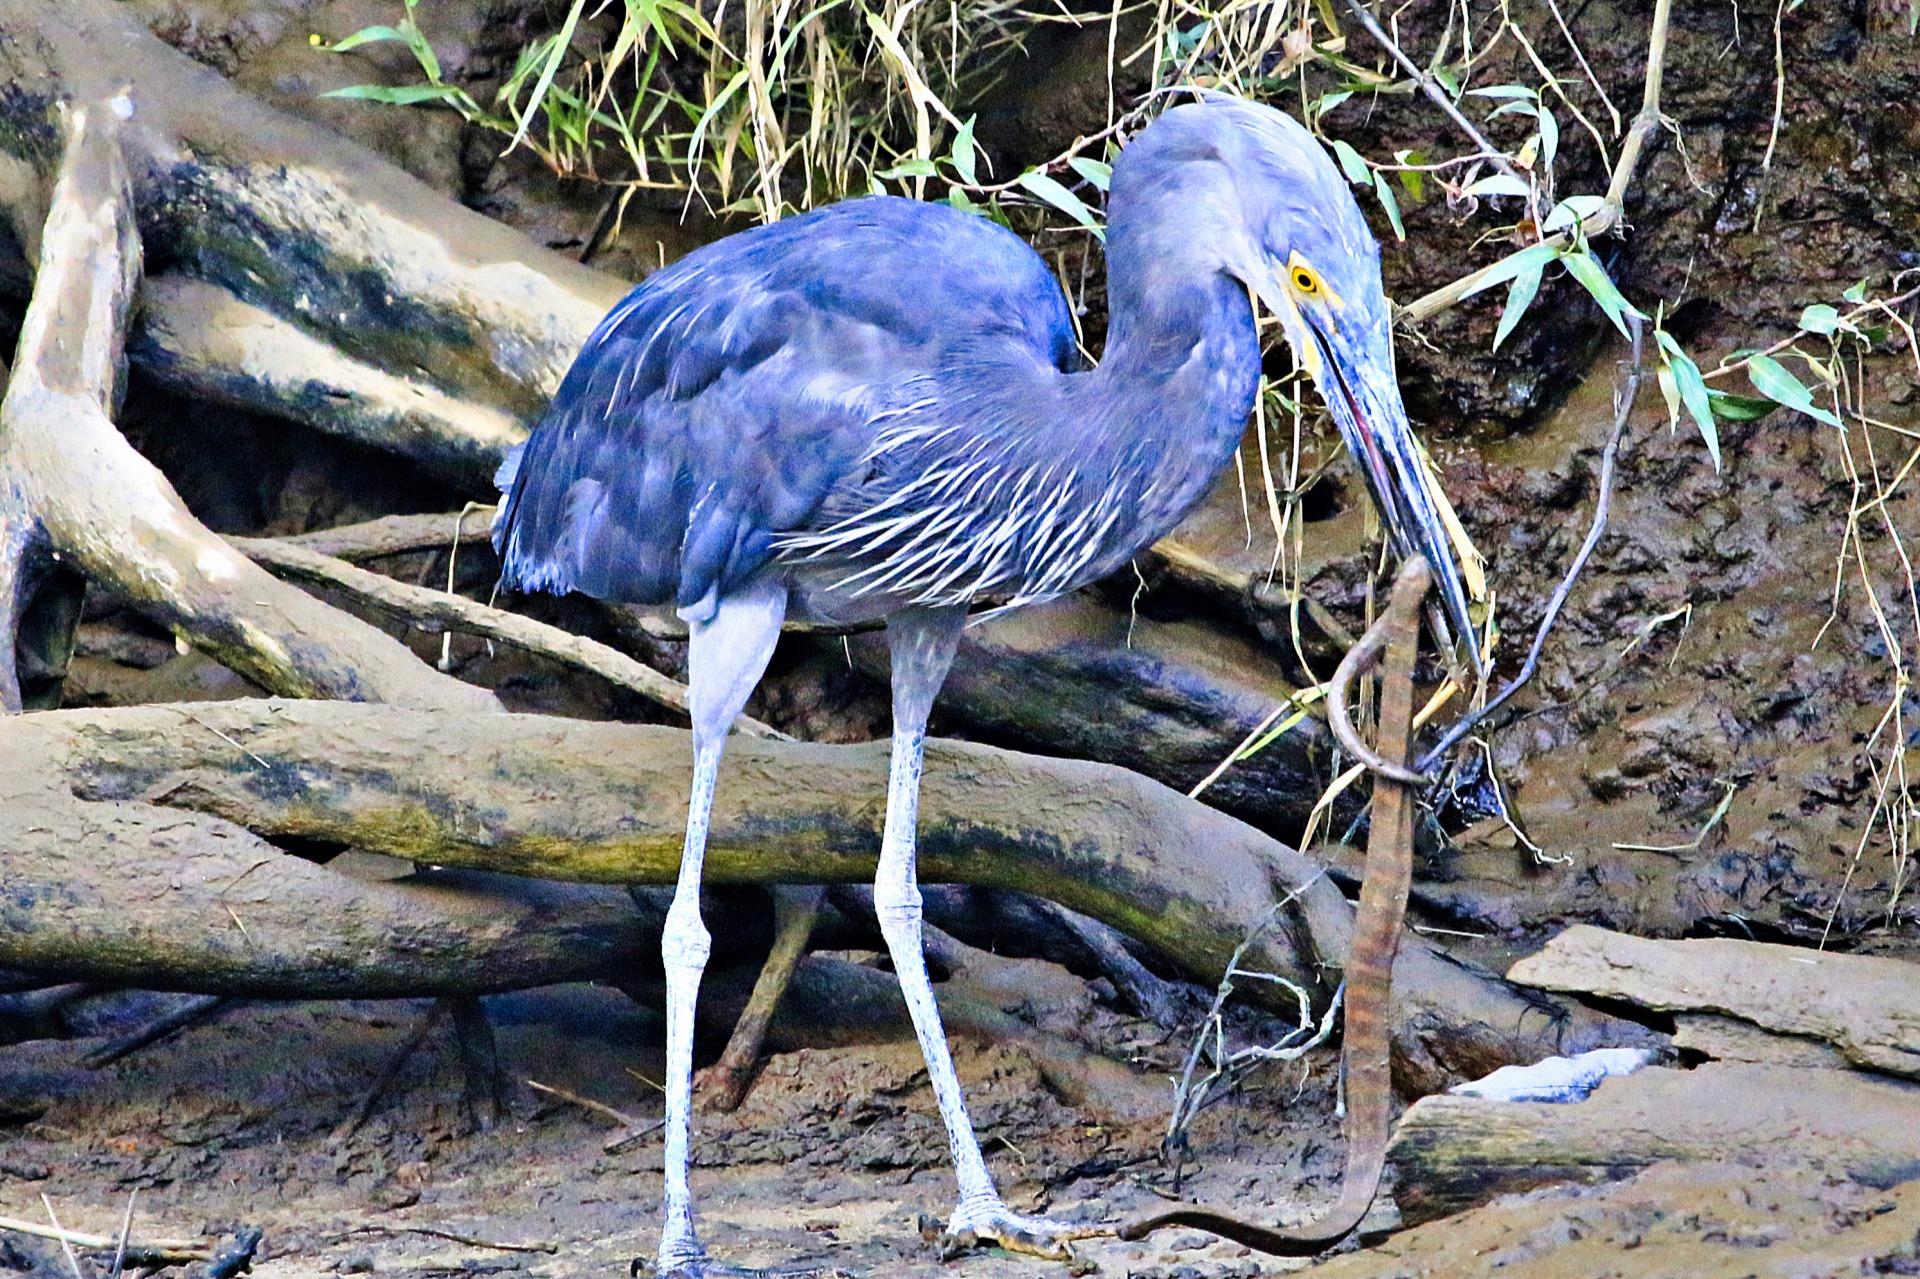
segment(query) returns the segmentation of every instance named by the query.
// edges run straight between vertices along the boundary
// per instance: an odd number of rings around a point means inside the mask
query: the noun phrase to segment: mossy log
[[[303,848],[353,846],[431,864],[586,883],[671,883],[679,856],[691,757],[684,731],[512,715],[470,715],[343,703],[245,702],[44,713],[16,719],[0,744],[0,838],[11,854],[0,866],[0,966],[182,989],[315,988],[351,954],[409,945],[388,932],[355,933],[352,894],[319,885],[330,872],[279,851],[269,840]],[[1209,983],[1253,925],[1291,895],[1283,923],[1246,962],[1327,988],[1347,952],[1353,909],[1308,860],[1245,825],[1122,769],[940,741],[929,746],[921,825],[924,877],[1033,892],[1109,923]],[[712,818],[707,870],[711,883],[866,882],[875,868],[885,791],[886,745],[839,747],[738,738],[731,744]],[[1402,1089],[1417,1094],[1507,1064],[1634,1038],[1631,1024],[1530,997],[1407,936],[1395,972],[1395,1058]]]

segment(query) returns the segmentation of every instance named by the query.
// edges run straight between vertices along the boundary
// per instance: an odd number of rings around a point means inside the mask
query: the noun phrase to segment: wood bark
[[[173,385],[373,439],[476,491],[484,486],[500,449],[551,392],[585,335],[628,286],[536,246],[519,234],[457,204],[353,144],[267,107],[151,35],[135,12],[107,0],[3,0],[0,14],[0,62],[18,89],[4,108],[15,128],[5,144],[15,155],[46,144],[32,117],[56,100],[104,99],[126,90],[133,110],[124,135],[142,231],[171,274],[150,298],[150,322],[136,343],[135,357]]]
[[[0,416],[0,626],[0,707],[21,707],[12,657],[17,620],[37,561],[56,560],[131,602],[224,663],[272,691],[300,696],[332,696],[471,710],[498,707],[491,695],[430,671],[398,642],[258,570],[195,519],[160,472],[135,452],[112,424],[124,373],[123,341],[139,277],[142,251],[117,134],[121,100],[65,107],[62,136],[37,243],[38,270]]]
[[[1509,977],[1523,985],[1624,1001],[1664,1012],[1714,1014],[1769,1032],[1831,1046],[1850,1064],[1920,1080],[1920,966],[1899,959],[1823,952],[1735,939],[1652,940],[1583,925],[1565,930],[1538,953],[1514,964]],[[1729,1036],[1710,1022],[1693,1027],[1694,1042],[1719,1043]]]
[[[306,956],[318,911],[338,911],[338,884],[265,842],[353,846],[425,863],[587,883],[670,883],[677,867],[692,760],[682,730],[500,715],[476,716],[340,703],[246,702],[45,713],[19,719],[0,742],[0,837],[13,852],[0,869],[0,965],[135,984],[214,990],[324,984],[342,968],[338,949]],[[946,741],[930,744],[922,798],[921,853],[925,878],[1030,891],[1113,925],[1209,983],[1271,903],[1292,894],[1291,923],[1246,962],[1322,986],[1346,958],[1353,909],[1309,861],[1253,829],[1125,770]],[[886,792],[886,744],[840,747],[738,738],[731,746],[713,813],[708,862],[711,883],[866,882],[873,875]],[[1397,1083],[1415,1094],[1507,1064],[1643,1036],[1632,1024],[1528,996],[1407,936],[1396,965],[1393,1041]],[[255,878],[284,863],[293,909],[255,915]],[[187,918],[126,909],[131,901],[171,913],[174,878],[197,887]],[[234,891],[246,892],[243,933],[225,911]],[[451,965],[445,983],[491,979]],[[123,874],[145,891],[103,887]]]
[[[1390,1155],[1398,1174],[1396,1198],[1409,1226],[1475,1207],[1494,1198],[1561,1181],[1597,1182],[1625,1177],[1659,1160],[1755,1161],[1789,1155],[1818,1156],[1836,1170],[1878,1186],[1909,1178],[1920,1163],[1920,1126],[1912,1121],[1920,1102],[1920,1086],[1851,1071],[1810,1070],[1774,1065],[1709,1063],[1691,1071],[1655,1068],[1605,1081],[1587,1101],[1569,1105],[1508,1102],[1461,1096],[1432,1096],[1416,1102],[1400,1121]]]

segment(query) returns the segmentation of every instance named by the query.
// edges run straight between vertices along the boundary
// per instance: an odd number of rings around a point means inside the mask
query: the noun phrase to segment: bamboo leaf
[[[1749,358],[1747,366],[1749,376],[1756,390],[1769,399],[1833,426],[1841,426],[1839,419],[1831,412],[1815,404],[1810,391],[1795,375],[1770,356],[1757,354]]]
[[[1539,263],[1525,268],[1513,278],[1491,350],[1496,352],[1517,325],[1536,297],[1544,272],[1544,263]]]
[[[456,101],[465,96],[463,91],[456,86],[443,84],[400,86],[362,85],[349,86],[326,92],[323,97],[361,100],[398,105],[409,105],[437,101]]]
[[[1022,174],[1016,179],[1017,184],[1029,193],[1071,217],[1080,224],[1104,238],[1103,231],[1091,210],[1073,193],[1053,178],[1036,169]]]
[[[1112,166],[1102,162],[1083,157],[1076,156],[1069,159],[1068,163],[1078,174],[1097,189],[1103,192],[1108,191],[1112,172]]]
[[[977,185],[977,148],[974,138],[974,132],[977,116],[969,116],[957,131],[950,152],[950,161],[964,183],[970,186]]]
[[[1462,295],[1464,299],[1513,279],[1526,270],[1544,266],[1560,257],[1560,251],[1556,245],[1539,243],[1517,251],[1495,263]]]
[[[327,47],[329,52],[344,53],[366,44],[382,42],[406,42],[406,36],[395,27],[384,25],[371,25],[363,28]]]
[[[1566,252],[1562,258],[1570,272],[1592,296],[1623,336],[1631,336],[1625,319],[1630,316],[1644,317],[1618,290],[1597,260],[1586,249]]]
[[[1335,139],[1332,144],[1333,149],[1343,172],[1351,184],[1363,186],[1371,185],[1371,173],[1363,157],[1349,144],[1343,140]]]
[[[1527,197],[1530,193],[1529,185],[1517,177],[1505,174],[1495,174],[1477,180],[1466,187],[1463,194],[1470,197]]]
[[[1376,170],[1373,174],[1373,185],[1377,196],[1399,241],[1405,242],[1406,236],[1397,200],[1393,193],[1385,172]]]

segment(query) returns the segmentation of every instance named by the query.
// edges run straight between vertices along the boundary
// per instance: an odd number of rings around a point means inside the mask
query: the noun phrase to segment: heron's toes
[[[630,1264],[631,1279],[775,1279],[852,1279],[849,1271],[823,1263],[802,1263],[763,1268],[754,1268],[732,1265],[703,1256],[672,1263],[664,1267],[650,1258],[635,1258]]]
[[[1064,1222],[1016,1214],[999,1203],[989,1207],[959,1209],[938,1240],[942,1259],[949,1260],[979,1247],[998,1247],[1007,1251],[1056,1260],[1072,1259],[1070,1241],[1112,1234],[1112,1227]]]

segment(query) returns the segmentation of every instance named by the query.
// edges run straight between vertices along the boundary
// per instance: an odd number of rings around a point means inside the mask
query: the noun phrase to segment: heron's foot
[[[1113,1234],[1112,1227],[1059,1221],[1020,1215],[996,1200],[976,1205],[962,1204],[938,1239],[942,1260],[950,1260],[978,1247],[998,1247],[1007,1251],[1055,1260],[1071,1260],[1070,1241]]]
[[[850,1279],[849,1272],[834,1266],[818,1263],[804,1263],[762,1268],[742,1267],[714,1260],[703,1253],[665,1264],[648,1258],[635,1258],[630,1264],[630,1276],[635,1279],[645,1276],[654,1279]]]

